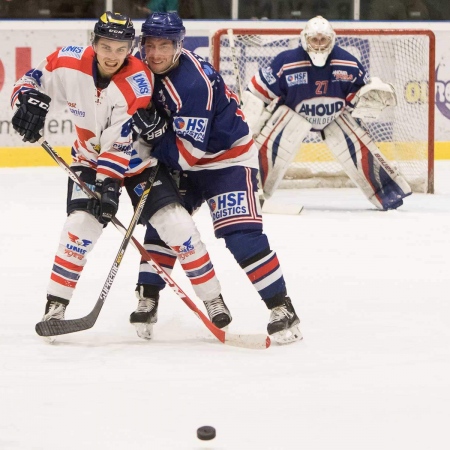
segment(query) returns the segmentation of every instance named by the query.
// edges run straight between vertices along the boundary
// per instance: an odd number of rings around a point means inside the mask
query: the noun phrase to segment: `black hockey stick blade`
[[[66,320],[50,320],[37,323],[35,329],[37,334],[41,336],[54,336],[72,333],[89,329],[93,327],[98,317],[104,301],[100,302],[98,300],[93,310],[86,316],[82,318]]]

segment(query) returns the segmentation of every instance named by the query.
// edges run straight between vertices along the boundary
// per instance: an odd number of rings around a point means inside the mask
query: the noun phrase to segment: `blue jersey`
[[[219,169],[237,165],[253,168],[258,168],[257,150],[239,105],[238,96],[227,87],[222,78],[209,63],[191,52],[183,49],[177,66],[165,75],[155,75],[155,85],[153,101],[158,110],[164,111],[169,118],[170,125],[168,130],[152,151],[152,155],[172,168],[183,170]]]
[[[306,51],[301,46],[295,49],[282,52],[275,58],[269,67],[261,68],[251,80],[248,87],[251,92],[266,103],[278,98],[280,104],[284,104],[294,110],[310,122],[313,126],[313,130],[321,130],[338,116],[344,107],[351,102],[356,93],[368,80],[368,76],[361,63],[352,55],[338,46],[334,46],[324,67],[314,66]]]

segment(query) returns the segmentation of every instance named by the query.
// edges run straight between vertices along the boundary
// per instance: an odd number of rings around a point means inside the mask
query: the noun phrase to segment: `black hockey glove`
[[[23,141],[26,142],[34,143],[41,137],[40,132],[44,126],[45,118],[48,112],[51,98],[45,94],[35,90],[30,90],[25,92],[20,92],[18,96],[18,108],[14,114],[12,121],[13,128],[23,137]]]
[[[167,129],[167,122],[165,118],[160,115],[153,104],[147,109],[138,109],[133,115],[133,119],[136,130],[141,138],[150,145],[155,145],[159,139],[163,136]]]
[[[112,178],[107,178],[104,180],[96,180],[95,187],[95,192],[101,196],[97,199],[93,199],[88,208],[89,208],[91,212],[97,219],[100,223],[105,225],[110,222],[117,212],[118,210],[121,182],[120,180]]]

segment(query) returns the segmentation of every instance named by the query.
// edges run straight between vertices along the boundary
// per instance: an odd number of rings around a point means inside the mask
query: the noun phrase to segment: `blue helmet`
[[[142,38],[147,37],[155,37],[168,39],[173,41],[180,42],[184,40],[186,30],[181,19],[177,13],[173,12],[154,12],[147,17],[141,28]]]
[[[171,66],[163,72],[165,73],[173,68],[176,64],[181,54],[186,30],[181,19],[177,13],[173,12],[156,12],[149,15],[143,24],[141,30],[142,33],[140,39],[139,46],[141,58],[145,60],[147,56],[145,46],[146,38],[153,38],[166,39],[172,41],[174,46],[174,52]]]

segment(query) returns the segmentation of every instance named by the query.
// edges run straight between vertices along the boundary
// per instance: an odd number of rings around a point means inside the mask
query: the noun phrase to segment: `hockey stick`
[[[86,316],[78,319],[64,320],[54,320],[44,321],[37,323],[35,328],[38,335],[43,336],[53,336],[86,330],[92,328],[96,322],[104,303],[109,293],[110,289],[119,269],[122,260],[133,233],[144,207],[150,191],[152,187],[158,171],[159,165],[155,165],[151,170],[149,178],[146,182],[145,187],[137,205],[129,226],[126,232],[115,259],[96,303],[92,311]]]
[[[182,290],[171,277],[158,263],[153,260],[151,256],[139,242],[131,235],[132,245],[138,250],[141,255],[143,260],[147,261],[180,298],[197,316],[217,339],[223,343],[232,346],[254,349],[264,349],[269,347],[271,343],[270,338],[265,334],[235,334],[227,332],[215,326],[186,294]],[[42,137],[39,142],[56,163],[63,169],[74,182],[78,184],[87,195],[91,197],[95,195],[88,185],[75,174],[65,161]],[[128,233],[124,226],[117,218],[113,218],[112,222],[119,231],[125,235]],[[50,323],[48,322],[39,322],[42,323]]]

